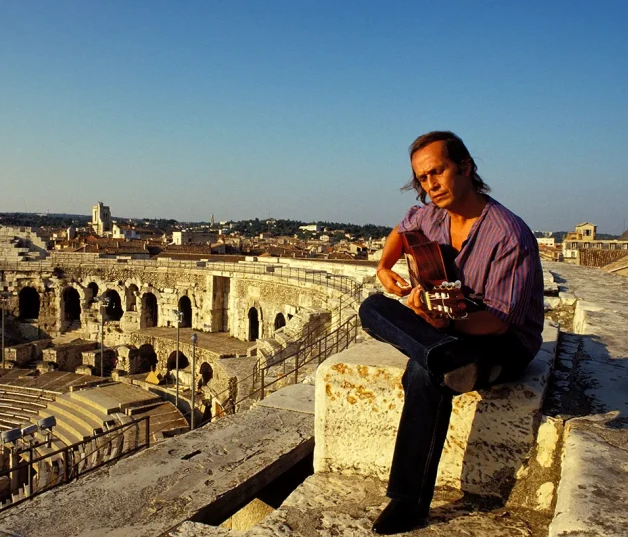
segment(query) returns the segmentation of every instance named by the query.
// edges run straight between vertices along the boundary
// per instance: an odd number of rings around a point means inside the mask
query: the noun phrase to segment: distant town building
[[[322,231],[322,226],[318,224],[309,224],[307,225],[298,226],[300,230],[314,232],[318,232]]]
[[[628,253],[628,240],[596,240],[596,226],[588,221],[575,226],[575,231],[567,234],[562,243],[562,251],[564,261],[578,264],[584,264],[590,266],[602,266],[612,261],[622,255],[622,253]],[[584,254],[587,260],[582,262],[583,252],[588,252],[593,250],[610,251],[614,251],[614,253],[604,255],[596,254]]]
[[[92,207],[92,219],[90,223],[95,233],[100,236],[107,232],[112,232],[112,223],[111,214],[109,206],[105,206],[101,201]]]
[[[113,233],[112,238],[117,239],[131,240],[140,238],[140,234],[133,226],[121,224],[114,223],[112,228]]]
[[[553,237],[537,237],[537,241],[539,245],[554,247],[555,245],[555,238]]]
[[[174,231],[172,234],[172,238],[173,244],[178,245],[201,244],[210,244],[218,242],[218,233],[198,232],[186,230],[182,231]]]

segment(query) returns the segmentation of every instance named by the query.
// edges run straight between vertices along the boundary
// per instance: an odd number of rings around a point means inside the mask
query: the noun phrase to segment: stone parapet
[[[371,339],[329,359],[318,368],[316,380],[315,472],[353,473],[387,479],[390,469],[397,429],[404,398],[401,379],[408,358],[390,346]],[[535,435],[540,417],[540,410],[553,364],[557,329],[547,325],[544,334],[544,347],[529,366],[521,380],[496,386],[490,389],[471,392],[455,397],[448,435],[439,469],[437,485],[453,487],[468,492],[505,498],[513,485],[518,471],[524,465],[535,440]]]

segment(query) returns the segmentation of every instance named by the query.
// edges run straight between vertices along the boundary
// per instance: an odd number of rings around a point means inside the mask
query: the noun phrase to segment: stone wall
[[[90,286],[97,286],[99,294],[115,291],[120,299],[122,310],[120,329],[129,332],[149,327],[146,296],[155,296],[157,327],[175,326],[174,310],[179,309],[181,298],[186,297],[190,300],[192,313],[191,327],[196,330],[211,332],[229,331],[233,336],[243,340],[250,340],[248,313],[254,306],[258,311],[260,337],[267,337],[274,332],[274,321],[277,314],[292,315],[301,308],[333,309],[344,292],[329,285],[322,277],[319,284],[281,276],[272,272],[265,273],[254,269],[266,267],[252,263],[232,264],[178,263],[127,261],[121,263],[119,259],[100,259],[88,254],[53,254],[48,264],[22,264],[18,270],[5,270],[5,278],[11,291],[16,295],[25,287],[34,287],[40,296],[40,313],[35,326],[44,335],[56,336],[79,325],[82,336],[92,338],[99,333],[100,304],[93,300],[94,294]],[[80,307],[80,318],[74,323],[68,318],[70,303],[65,297],[74,292],[79,295],[74,308]],[[8,308],[15,316],[19,315],[17,296],[14,296]]]
[[[628,250],[612,250],[590,249],[581,249],[579,253],[579,264],[583,266],[592,267],[601,267],[628,255]]]

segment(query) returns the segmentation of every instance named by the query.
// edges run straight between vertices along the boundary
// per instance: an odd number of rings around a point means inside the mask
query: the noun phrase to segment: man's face
[[[411,160],[412,169],[421,185],[434,204],[441,208],[453,208],[464,200],[474,191],[470,176],[469,167],[461,169],[447,157],[445,142],[437,140],[414,153]]]

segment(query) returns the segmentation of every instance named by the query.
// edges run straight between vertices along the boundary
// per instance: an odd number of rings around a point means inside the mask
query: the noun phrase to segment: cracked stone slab
[[[241,531],[233,530],[226,528],[211,526],[204,524],[192,522],[185,522],[175,530],[171,531],[168,535],[168,537],[244,537],[245,533]]]
[[[314,400],[315,390],[313,385],[307,384],[294,384],[296,385],[287,386],[271,394],[263,400],[258,402],[257,406],[288,410],[299,412],[304,412],[313,415],[315,405]]]
[[[258,407],[243,413],[226,417],[214,423],[160,443],[135,455],[80,478],[76,481],[53,490],[0,514],[0,534],[4,531],[15,537],[98,537],[159,536],[190,519],[209,521],[223,517],[240,502],[248,502],[263,487],[313,451],[313,416],[305,413]]]
[[[385,482],[373,478],[360,476],[345,476],[338,474],[316,474],[311,476],[290,495],[279,509],[270,515],[259,525],[247,531],[244,537],[337,537],[373,537],[371,528],[375,519],[389,501],[385,496]],[[524,517],[503,509],[494,509],[485,505],[481,506],[462,499],[460,494],[437,490],[430,514],[430,523],[428,527],[402,534],[416,536],[479,537],[530,537],[543,534]]]
[[[628,524],[628,513],[626,509],[628,502],[628,431],[608,429],[594,423],[587,423],[586,419],[570,420],[565,435],[564,452],[560,482],[558,488],[558,498],[554,518],[549,528],[549,537],[588,537],[592,535],[603,537],[625,537]]]
[[[628,335],[626,327],[626,318],[628,318],[628,278],[595,269],[558,263],[546,263],[547,267],[563,281],[568,290],[577,300],[576,304],[573,331],[581,335],[582,349],[585,356],[579,361],[576,372],[581,379],[586,397],[593,412],[605,412],[620,410],[622,422],[628,422],[628,359]]]

